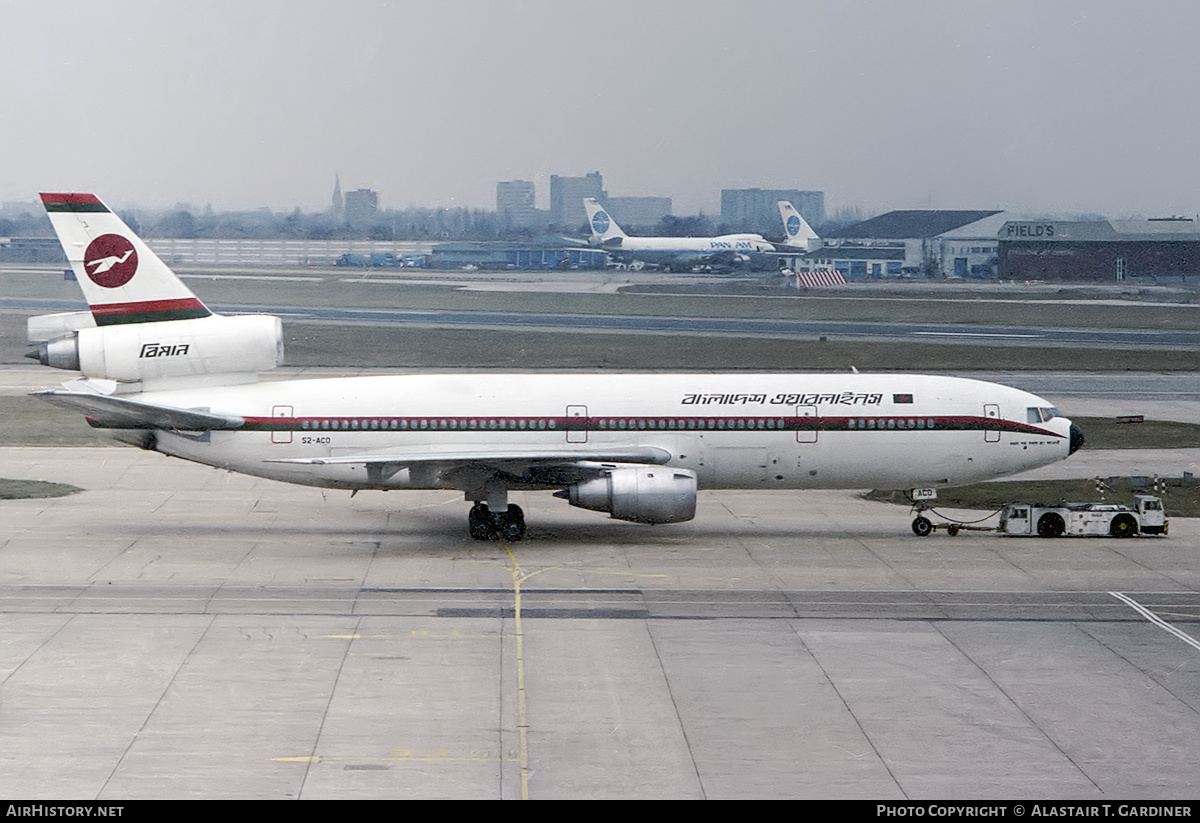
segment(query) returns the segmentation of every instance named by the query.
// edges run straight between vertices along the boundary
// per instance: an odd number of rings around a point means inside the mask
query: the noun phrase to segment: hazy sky
[[[168,206],[180,201],[217,208],[324,209],[337,172],[345,189],[374,188],[383,208],[416,205],[494,207],[497,180],[534,179],[540,207],[548,207],[549,176],[601,171],[609,194],[671,196],[676,214],[719,211],[720,189],[742,187],[822,189],[829,209],[982,208],[1152,216],[1200,213],[1199,3],[1062,0],[818,2],[814,0],[592,0],[462,0],[458,2],[184,0],[57,2],[1,0],[0,200],[28,200],[41,190],[93,190],[114,205]]]

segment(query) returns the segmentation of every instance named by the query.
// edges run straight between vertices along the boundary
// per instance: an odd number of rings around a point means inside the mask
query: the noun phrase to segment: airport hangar
[[[821,247],[788,260],[794,270],[837,269],[848,279],[872,279],[911,276],[1083,282],[1122,282],[1130,280],[1181,281],[1200,278],[1200,228],[1194,220],[1177,218],[1136,221],[1070,221],[1017,219],[1010,211],[894,211],[823,235]]]
[[[1194,220],[1174,218],[1162,220],[1073,222],[1048,220],[1006,222],[999,233],[998,269],[1000,279],[1082,282],[1123,282],[1132,280],[1180,282],[1200,278],[1200,230]]]

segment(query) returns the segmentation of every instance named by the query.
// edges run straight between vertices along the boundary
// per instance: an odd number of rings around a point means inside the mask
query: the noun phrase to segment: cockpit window
[[[1052,407],[1027,407],[1027,422],[1032,423],[1036,423],[1047,422],[1053,419],[1061,416],[1057,409]]]

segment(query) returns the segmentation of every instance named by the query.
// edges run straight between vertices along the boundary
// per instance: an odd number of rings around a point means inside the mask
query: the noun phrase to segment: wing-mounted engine
[[[634,466],[610,469],[602,476],[574,484],[554,495],[566,499],[572,506],[609,513],[615,519],[647,524],[672,523],[691,520],[695,514],[697,494],[697,477],[693,471],[662,466]]]
[[[209,316],[201,318],[101,326],[88,325],[83,313],[30,318],[29,339],[36,347],[28,356],[47,366],[80,371],[88,378],[116,380],[122,382],[143,382],[201,375],[246,374],[273,369],[283,363],[283,337],[280,319],[269,315]]]

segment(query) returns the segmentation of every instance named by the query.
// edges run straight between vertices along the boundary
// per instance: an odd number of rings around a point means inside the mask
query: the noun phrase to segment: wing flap
[[[207,411],[169,407],[111,396],[82,392],[58,391],[41,391],[32,394],[53,404],[83,413],[93,427],[116,429],[142,429],[188,431],[230,430],[243,428],[245,420],[240,417],[214,414]]]

